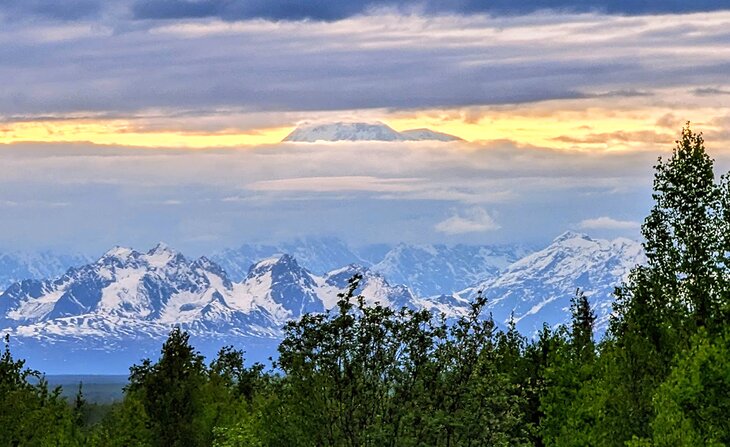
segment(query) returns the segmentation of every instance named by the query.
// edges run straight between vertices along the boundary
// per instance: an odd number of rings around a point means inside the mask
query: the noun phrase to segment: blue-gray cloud
[[[727,90],[727,73],[730,68],[721,51],[730,43],[726,22],[727,13],[713,13],[716,17],[636,18],[551,14],[506,18],[436,18],[425,21],[419,16],[378,16],[358,18],[350,25],[317,22],[274,24],[263,22],[222,23],[214,20],[181,21],[153,21],[124,28],[107,18],[92,26],[85,22],[49,25],[47,21],[3,23],[0,34],[0,76],[0,121],[6,121],[89,113],[108,117],[129,115],[141,110],[162,110],[170,117],[229,108],[256,111],[295,112],[366,109],[407,109],[512,104],[556,99],[633,97],[650,101],[656,89],[675,88],[704,94],[708,87]]]
[[[680,13],[721,10],[729,8],[725,0],[700,0],[691,2],[664,0],[527,0],[520,1],[508,0],[357,0],[351,1],[331,0],[137,0],[132,7],[136,19],[169,19],[215,17],[225,20],[236,20],[257,18],[271,20],[317,20],[330,21],[343,19],[379,8],[387,8],[405,11],[416,10],[430,14],[465,14],[486,13],[494,15],[517,15],[530,13],[540,10],[553,10],[567,12],[598,12],[623,15],[636,15],[658,13]]]
[[[104,3],[97,0],[66,0],[62,1],[50,0],[0,0],[0,13],[4,13],[8,18],[37,17],[66,21],[73,21],[97,16],[104,6]]]
[[[52,0],[0,0],[0,13],[11,20],[36,17],[67,21],[98,17],[103,11],[114,11],[118,20],[169,20],[199,18],[216,18],[228,21],[251,19],[260,19],[276,21],[298,21],[302,20],[335,21],[367,13],[379,9],[388,9],[407,13],[414,12],[429,15],[452,14],[460,15],[487,14],[498,16],[514,16],[547,10],[572,13],[593,12],[616,15],[672,14],[725,10],[729,8],[726,0],[700,0],[690,1],[664,0],[415,0],[186,0],[121,0],[112,2],[101,0],[66,0],[61,2]]]

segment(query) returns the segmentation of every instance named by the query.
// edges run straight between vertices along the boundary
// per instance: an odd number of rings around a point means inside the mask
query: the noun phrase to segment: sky
[[[203,254],[246,243],[269,243],[311,236],[337,236],[355,245],[394,243],[542,244],[568,229],[599,237],[639,237],[639,227],[651,204],[652,168],[658,157],[669,155],[685,121],[703,133],[719,174],[730,169],[730,12],[727,1],[505,0],[342,1],[264,0],[67,0],[0,0],[0,250],[31,251],[49,249],[97,254],[116,244],[146,249],[161,240],[188,253]],[[424,127],[462,137],[460,142],[280,143],[298,124],[337,121],[383,122],[398,130]]]

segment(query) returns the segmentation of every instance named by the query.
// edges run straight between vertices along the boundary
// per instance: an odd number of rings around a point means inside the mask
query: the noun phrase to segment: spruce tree
[[[200,391],[206,379],[206,370],[202,356],[189,344],[189,334],[176,327],[170,333],[162,348],[160,360],[154,364],[149,360],[145,360],[139,365],[135,365],[130,368],[128,391],[142,402],[149,419],[156,445],[170,447],[184,447],[200,445],[202,439],[206,434],[199,423],[202,410]]]
[[[571,313],[572,317],[571,324],[571,342],[576,358],[583,363],[590,361],[595,355],[595,346],[593,338],[593,334],[596,317],[585,294],[582,290],[578,289],[575,295],[571,300]]]

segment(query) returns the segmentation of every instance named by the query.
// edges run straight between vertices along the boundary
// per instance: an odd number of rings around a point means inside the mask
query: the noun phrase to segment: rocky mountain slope
[[[233,281],[242,281],[247,275],[250,267],[259,260],[284,254],[288,254],[296,258],[298,262],[312,272],[319,274],[323,274],[329,271],[351,263],[369,265],[368,261],[362,259],[361,255],[341,240],[333,237],[308,237],[294,240],[274,245],[260,244],[244,244],[237,248],[224,250],[214,254],[210,257],[225,270]]]
[[[450,293],[461,290],[477,282],[496,277],[512,263],[529,253],[529,249],[518,246],[486,246],[464,245],[447,246],[442,244],[425,245],[398,244],[385,255],[383,259],[371,268],[393,282],[408,285],[418,296],[430,296]]]

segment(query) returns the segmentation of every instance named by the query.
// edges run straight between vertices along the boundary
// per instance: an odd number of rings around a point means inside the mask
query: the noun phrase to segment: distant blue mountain
[[[26,279],[42,279],[59,275],[63,273],[71,267],[82,265],[88,263],[90,259],[82,255],[70,255],[60,254],[49,251],[35,253],[7,252],[0,252],[0,292],[12,283]]]
[[[275,245],[255,244],[244,244],[237,248],[224,250],[211,256],[212,260],[219,264],[228,274],[233,281],[242,281],[248,274],[250,267],[259,260],[288,253],[295,258],[310,271],[320,275],[349,263],[360,263],[368,266],[368,262],[341,240],[333,237],[311,237],[303,238]]]

